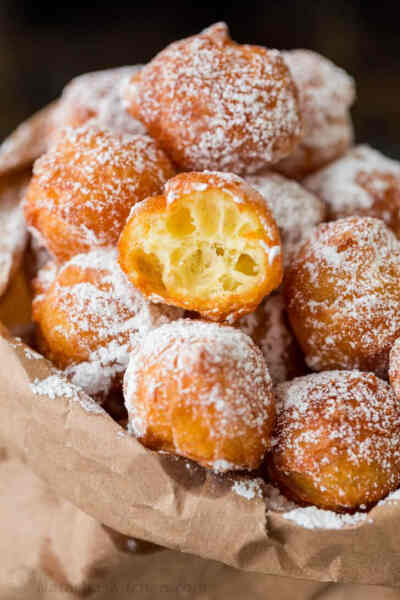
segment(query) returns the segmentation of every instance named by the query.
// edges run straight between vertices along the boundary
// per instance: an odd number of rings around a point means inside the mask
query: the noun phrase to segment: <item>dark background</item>
[[[66,82],[79,73],[108,67],[146,62],[169,42],[197,32],[217,20],[227,20],[234,40],[281,48],[308,47],[327,56],[356,77],[358,86],[358,101],[353,112],[358,140],[370,143],[392,156],[400,158],[400,40],[397,2],[347,2],[340,0],[313,2],[289,2],[285,0],[258,2],[249,0],[237,2],[214,2],[212,6],[200,0],[173,1],[167,0],[160,4],[149,1],[123,3],[116,1],[86,3],[57,2],[52,4],[19,0],[0,0],[0,139],[7,135],[20,121],[57,96]]]

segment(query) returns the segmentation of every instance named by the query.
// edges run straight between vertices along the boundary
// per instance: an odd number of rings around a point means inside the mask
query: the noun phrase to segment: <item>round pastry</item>
[[[292,153],[276,165],[277,170],[291,178],[301,178],[334,160],[345,152],[353,144],[353,127],[349,110],[355,99],[355,89],[354,80],[343,70],[324,57],[309,50],[297,50],[283,52],[284,59],[289,67],[299,91],[300,104],[303,123],[303,137]]]
[[[313,504],[319,507],[340,512],[359,509],[367,509],[400,485],[400,405],[389,385],[372,374],[358,371],[328,371],[299,378],[276,387],[278,413],[273,446],[267,461],[267,469],[270,477],[288,497],[302,504]]]
[[[199,173],[193,172],[178,175],[166,183],[163,195],[152,197],[135,206],[122,232],[119,243],[119,255],[120,265],[133,284],[152,300],[164,302],[198,312],[211,320],[233,320],[253,310],[263,298],[280,284],[282,277],[281,249],[278,228],[261,195],[236,175],[206,172]]]
[[[115,384],[121,383],[122,375],[127,366],[132,340],[136,334],[146,332],[152,327],[183,315],[181,310],[149,303],[137,290],[131,286],[118,266],[115,249],[98,249],[85,254],[78,255],[62,266],[52,283],[42,285],[42,292],[33,301],[33,319],[36,324],[40,351],[58,367],[65,370],[72,381],[91,395],[103,398]]]
[[[59,138],[62,130],[66,127],[78,128],[89,121],[95,120],[100,126],[105,127],[117,133],[142,134],[146,133],[144,125],[128,113],[124,106],[122,95],[122,91],[127,80],[140,71],[141,67],[136,65],[118,68],[92,72],[76,77],[65,87],[52,115],[50,139],[54,141]]]
[[[319,225],[297,253],[286,271],[285,296],[290,321],[296,336],[305,354],[307,364],[314,370],[338,368],[348,369],[355,368],[375,372],[378,376],[387,377],[389,352],[396,338],[400,336],[400,243],[382,221],[367,217],[350,217],[330,223]]]
[[[181,169],[188,170],[213,169],[241,174],[253,172],[278,160],[292,151],[301,136],[301,123],[296,86],[280,53],[259,46],[239,45],[231,40],[225,23],[217,23],[199,34],[171,44],[142,69],[139,75],[132,77],[132,89],[126,86],[126,100],[132,115],[142,121],[153,136]]]
[[[132,432],[148,448],[165,451],[187,457],[218,472],[240,469],[253,470],[259,466],[264,455],[270,446],[270,437],[275,418],[275,408],[271,380],[261,352],[250,338],[239,330],[214,323],[188,320],[179,320],[150,331],[144,338],[138,340],[132,353],[124,379],[124,395]]]
[[[273,294],[263,300],[254,312],[242,317],[235,325],[251,337],[263,353],[273,384],[284,382],[297,376],[304,375],[307,371],[303,355],[290,328],[282,296],[278,294]]]
[[[360,145],[348,152],[345,156],[323,169],[305,179],[304,184],[310,191],[318,195],[326,205],[329,219],[332,220],[353,215],[370,216],[382,219],[391,230],[400,238],[400,162],[387,158],[381,153],[366,145]]]
[[[171,163],[153,140],[145,136],[119,136],[91,124],[78,129],[66,129],[61,140],[35,163],[33,176],[24,200],[26,222],[45,239],[47,248],[60,263],[77,254],[95,248],[115,245],[132,206],[147,197],[160,192],[165,181],[175,173]]]
[[[272,213],[279,228],[282,242],[284,263],[288,264],[294,251],[298,248],[299,244],[309,236],[315,227],[325,219],[326,211],[323,203],[317,196],[308,191],[298,183],[270,171],[255,175],[247,176],[246,181],[261,193]]]

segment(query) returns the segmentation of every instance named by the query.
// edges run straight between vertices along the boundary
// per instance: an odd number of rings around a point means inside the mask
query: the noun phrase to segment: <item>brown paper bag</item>
[[[28,167],[46,150],[50,119],[56,103],[47,106],[22,123],[0,146],[0,175],[8,174]]]
[[[297,524],[275,510],[268,499],[269,488],[262,482],[257,485],[257,493],[237,494],[237,478],[216,475],[186,460],[152,452],[142,446],[81,391],[73,386],[45,360],[20,341],[11,337],[3,327],[0,331],[0,436],[46,481],[57,496],[65,499],[93,518],[121,534],[142,539],[173,549],[220,561],[243,570],[322,581],[340,581],[392,586],[400,586],[400,531],[395,524],[400,518],[400,507],[397,499],[377,506],[357,525],[340,529],[310,529]]]
[[[238,571],[219,563],[168,550],[116,534],[56,495],[24,465],[0,444],[0,600],[76,600],[80,598],[94,598],[98,600],[161,600],[170,599],[213,600],[241,600],[247,598],[268,600],[309,600],[317,598],[323,600],[400,600],[400,592],[384,588],[316,583]]]

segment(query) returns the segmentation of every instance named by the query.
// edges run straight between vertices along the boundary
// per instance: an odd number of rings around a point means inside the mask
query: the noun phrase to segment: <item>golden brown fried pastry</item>
[[[306,356],[307,363],[314,371],[336,368],[348,369],[355,368],[375,372],[378,376],[387,377],[390,349],[400,333],[400,243],[382,221],[367,217],[350,217],[316,227],[311,237],[300,249],[286,271],[285,297],[290,321],[297,338]]]
[[[75,130],[67,128],[58,143],[35,163],[34,174],[25,197],[25,217],[28,225],[40,235],[49,250],[60,263],[79,253],[88,251],[96,247],[115,246],[132,205],[147,197],[160,192],[165,181],[175,173],[169,160],[153,140],[145,136],[119,136],[97,126],[89,125]]]
[[[142,69],[140,74],[132,77],[132,88],[126,86],[126,100],[132,115],[142,121],[153,136],[181,169],[188,170],[214,169],[221,171],[230,171],[240,174],[253,172],[277,161],[291,152],[300,138],[301,128],[297,91],[288,68],[279,52],[258,46],[240,45],[231,40],[225,23],[218,23],[196,35],[171,44]]]
[[[89,394],[103,399],[114,386],[120,384],[123,372],[127,366],[132,339],[139,332],[143,333],[153,327],[183,315],[179,309],[151,304],[129,283],[119,267],[115,250],[100,249],[84,254],[78,255],[63,265],[51,284],[42,277],[42,293],[36,296],[33,305],[33,319],[36,324],[40,351],[58,367],[65,370],[72,381],[83,388]]]
[[[288,177],[298,179],[324,166],[342,155],[353,144],[353,127],[349,109],[355,100],[355,89],[354,80],[343,70],[324,57],[312,51],[299,49],[282,53],[298,88],[303,126],[303,135],[295,150],[276,165],[276,169]]]
[[[400,238],[400,162],[387,158],[381,153],[366,145],[360,145],[351,150],[344,156],[327,167],[306,178],[303,183],[308,190],[319,196],[326,205],[328,212],[328,218],[332,220],[353,215],[368,216],[382,219],[391,230]]]
[[[267,466],[270,477],[286,495],[300,503],[311,504],[338,512],[369,508],[400,485],[400,405],[389,385],[372,374],[358,371],[328,371],[295,379],[277,386],[278,415],[272,451],[267,459]]]
[[[233,320],[253,310],[267,294],[280,285],[282,274],[282,264],[280,240],[277,226],[262,197],[258,192],[235,175],[207,172],[197,173],[193,172],[178,175],[166,183],[163,195],[151,197],[134,208],[121,235],[119,243],[119,260],[122,268],[133,284],[152,300],[164,302],[198,312],[211,320],[221,321],[226,319]]]
[[[297,182],[270,171],[246,177],[246,181],[260,192],[272,213],[280,230],[285,264],[289,264],[293,254],[299,246],[311,233],[315,227],[325,219],[326,211],[323,202],[314,194],[308,191]]]
[[[127,80],[140,71],[141,67],[135,65],[118,68],[92,72],[76,77],[65,87],[52,115],[51,124],[51,138],[53,142],[62,135],[62,130],[66,127],[78,128],[89,121],[95,121],[99,126],[108,128],[116,133],[146,134],[145,126],[139,121],[131,116],[125,108],[122,96],[122,91]]]
[[[124,394],[132,432],[146,446],[154,450],[161,450],[184,456],[216,471],[221,472],[236,469],[254,469],[259,466],[264,455],[270,446],[270,438],[275,416],[275,408],[271,382],[266,365],[261,352],[247,335],[237,329],[203,321],[179,320],[150,331],[143,339],[137,341],[124,378]]]
[[[283,299],[280,294],[273,294],[263,300],[254,312],[242,317],[235,325],[251,337],[263,353],[273,384],[284,382],[297,376],[304,375],[307,371],[303,355],[292,332],[288,321]]]

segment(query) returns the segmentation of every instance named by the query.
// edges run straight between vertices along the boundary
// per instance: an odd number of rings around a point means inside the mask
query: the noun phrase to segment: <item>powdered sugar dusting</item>
[[[27,233],[20,201],[25,186],[27,182],[27,177],[22,177],[14,182],[11,178],[4,181],[0,188],[0,295],[4,292],[14,271],[18,265],[24,249],[27,239]]]
[[[375,502],[397,487],[400,482],[400,407],[389,385],[372,374],[358,371],[329,371],[298,378],[277,386],[278,417],[272,455],[274,467],[283,473],[295,472],[310,477],[314,488],[319,490],[322,499],[326,493],[331,500],[333,494],[344,508],[353,508],[348,499],[348,486],[351,485],[351,497],[362,497],[360,504],[368,505]],[[351,483],[340,471],[346,468],[351,469]]]
[[[361,368],[373,371],[382,377],[387,375],[390,348],[400,333],[400,243],[382,221],[366,217],[350,217],[319,226],[295,256],[288,269],[286,291],[289,315],[295,312],[297,321],[302,323],[302,330],[307,331],[306,349],[308,366],[318,371],[328,366],[342,368]]]
[[[386,157],[381,153],[366,145],[361,145],[348,152],[345,156],[323,169],[305,179],[304,184],[308,189],[319,196],[326,205],[331,219],[354,215],[367,215],[379,218],[385,221],[388,226],[394,229],[396,233],[400,233],[400,163]]]
[[[115,244],[131,208],[138,201],[161,190],[163,184],[173,173],[172,166],[164,154],[150,137],[138,135],[117,135],[93,122],[76,129],[68,128],[64,130],[57,143],[34,164],[34,177],[26,198],[26,214],[29,222],[35,219],[37,213],[43,210],[53,213],[64,222],[68,223],[73,234],[75,245],[85,250],[95,246],[106,246]]]
[[[245,177],[247,182],[260,192],[277,223],[281,234],[284,252],[285,263],[289,262],[293,253],[302,241],[308,237],[315,226],[324,219],[325,211],[323,203],[313,194],[309,192],[296,182],[267,170],[265,173]]]
[[[55,140],[61,129],[67,126],[78,127],[89,121],[94,120],[101,126],[108,128],[117,133],[146,134],[145,126],[129,114],[123,105],[122,98],[122,88],[131,77],[140,71],[141,66],[127,66],[118,68],[88,73],[75,78],[64,88],[61,98],[52,116],[52,125],[54,129],[52,136]]]
[[[283,299],[279,293],[266,298],[253,313],[244,316],[237,322],[237,326],[250,336],[261,349],[267,364],[273,383],[280,383],[305,372],[305,365],[295,339],[288,325]]]
[[[298,508],[285,513],[282,516],[286,519],[291,521],[307,529],[328,529],[335,530],[357,526],[363,523],[371,521],[366,513],[344,514],[338,514],[331,511],[322,510],[310,505],[310,507]]]
[[[132,430],[139,437],[145,434],[147,426],[147,414],[143,402],[136,406],[135,399],[142,384],[143,370],[157,369],[157,376],[152,384],[146,379],[146,396],[151,397],[163,381],[174,379],[180,390],[180,402],[189,406],[200,419],[207,419],[207,426],[210,430],[209,434],[216,444],[217,454],[210,464],[215,471],[220,472],[239,468],[235,464],[222,459],[218,452],[219,444],[228,439],[243,435],[243,427],[257,430],[266,449],[269,444],[265,427],[270,418],[273,401],[270,378],[261,354],[250,338],[237,329],[203,321],[179,320],[151,331],[143,338],[137,341],[124,378],[124,395]],[[213,430],[214,424],[205,415],[208,406],[212,406],[218,428]],[[200,369],[203,379],[187,377]],[[157,398],[157,403],[163,402],[161,393]]]
[[[285,158],[276,167],[290,177],[299,177],[320,167],[335,159],[346,151],[353,141],[353,130],[349,110],[355,98],[355,87],[354,80],[343,70],[324,57],[312,51],[300,49],[284,52],[283,56],[290,69],[299,91],[304,134],[299,144],[291,155]]]
[[[36,378],[31,384],[31,389],[35,395],[46,396],[52,400],[59,398],[67,398],[78,402],[87,412],[97,414],[104,414],[103,409],[94,401],[83,393],[81,389],[71,383],[64,377],[60,374],[53,374],[44,379]]]
[[[76,362],[66,368],[66,373],[72,382],[92,395],[107,392],[118,374],[122,374],[127,366],[132,339],[139,333],[143,334],[153,327],[183,315],[180,309],[151,304],[129,283],[117,262],[117,253],[116,249],[104,250],[99,249],[85,254],[77,255],[62,267],[50,291],[51,299],[56,309],[64,314],[66,319],[65,329],[58,324],[58,333],[66,337],[73,337],[79,341],[81,352],[87,355],[87,360]],[[40,323],[41,302],[46,302],[48,297],[39,297],[34,302]],[[76,283],[70,284],[68,274],[77,270]],[[95,332],[95,336],[89,335],[91,331]]]
[[[139,81],[132,81],[135,87],[134,107],[150,131],[178,164],[189,170],[200,170],[211,168],[238,173],[253,172],[289,153],[298,139],[301,130],[296,91],[288,70],[279,52],[255,46],[235,44],[230,40],[226,25],[219,23],[197,35],[171,44],[142,69]]]
[[[258,480],[254,479],[255,480],[241,480],[235,481],[232,487],[233,491],[238,495],[248,500],[251,500],[257,497],[262,498],[262,489]]]

